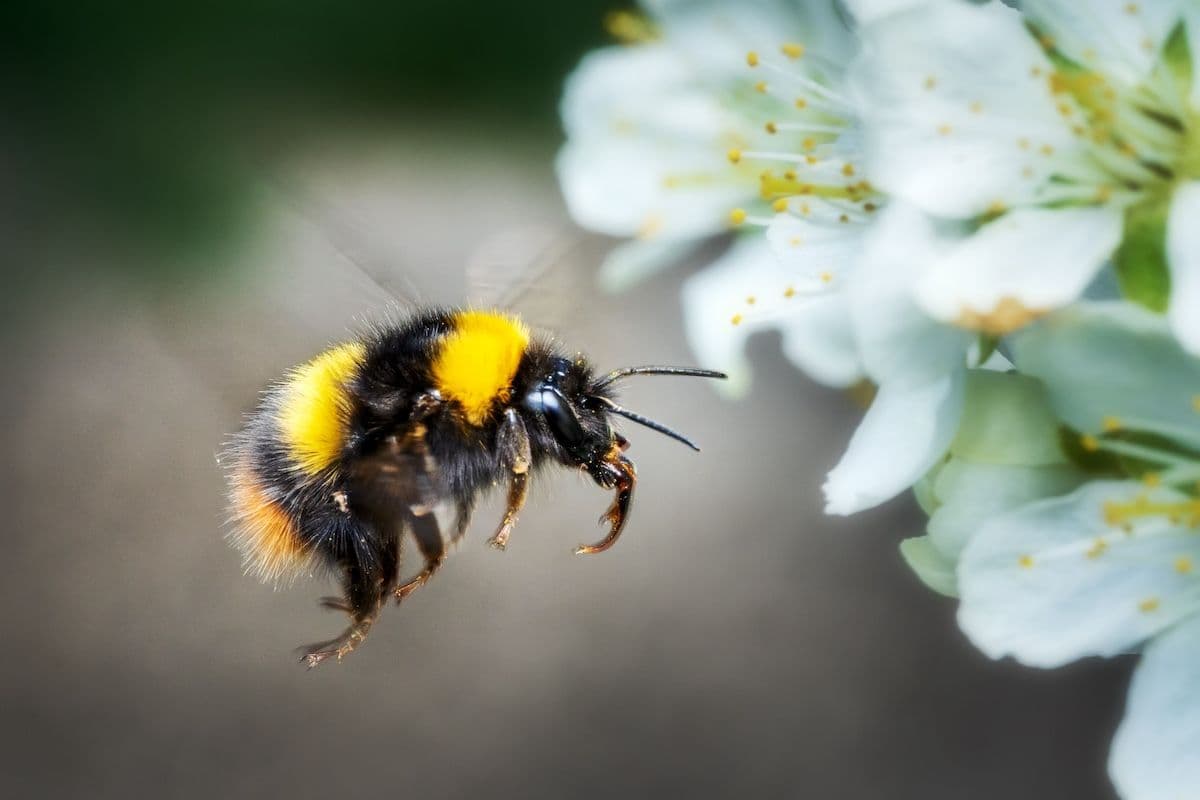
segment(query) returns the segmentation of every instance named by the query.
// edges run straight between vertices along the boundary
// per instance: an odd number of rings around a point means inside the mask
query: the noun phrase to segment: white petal
[[[1059,444],[1060,421],[1056,418],[1043,385],[1037,380],[1025,375],[977,369],[968,372],[965,393],[965,410],[951,447],[952,456],[977,463],[1016,466],[1033,466],[1065,464],[1067,460]]]
[[[953,560],[947,558],[938,551],[927,535],[903,540],[900,544],[900,552],[905,561],[927,587],[941,594],[953,597],[957,596],[956,578]]]
[[[1028,665],[1052,668],[1089,655],[1112,656],[1126,651],[1200,609],[1200,536],[1160,514],[1131,517],[1129,533],[1105,521],[1105,503],[1128,504],[1143,494],[1156,503],[1182,503],[1187,497],[1165,489],[1151,491],[1135,482],[1093,482],[1064,497],[1038,501],[993,518],[968,543],[959,562],[960,627],[983,652],[995,659],[1009,654]]]
[[[931,262],[935,261],[948,245],[948,240],[938,234],[930,220],[911,206],[900,202],[891,204],[883,210],[868,237],[866,249],[856,274],[850,281],[851,313],[866,372],[879,384],[898,380],[916,384],[929,382],[963,366],[971,337],[965,332],[945,326],[932,318],[916,305],[912,293],[913,285]]]
[[[1159,56],[1160,48],[1178,20],[1184,3],[1177,0],[1154,0],[1132,3],[1127,0],[1023,0],[1021,6],[1026,16],[1053,39],[1055,47],[1082,65],[1117,78],[1127,85],[1136,85],[1150,73]]]
[[[1200,181],[1193,181],[1176,190],[1170,209],[1167,232],[1167,253],[1171,282],[1171,291],[1168,316],[1175,333],[1182,345],[1193,354],[1200,355]],[[1200,24],[1195,28],[1200,35]],[[1195,47],[1200,51],[1200,41]]]
[[[722,107],[717,94],[700,83],[687,63],[664,44],[602,49],[586,56],[568,80],[561,108],[568,139],[555,164],[570,214],[584,227],[610,235],[673,238],[699,237],[727,229],[729,210],[756,196],[757,182],[748,174],[743,182],[725,159],[724,137],[736,135],[749,124]]]
[[[1109,771],[1118,792],[1129,800],[1151,800],[1194,797],[1200,782],[1200,664],[1200,617],[1193,617],[1160,635],[1148,646],[1134,675],[1129,692],[1125,716],[1115,736],[1109,762]]]
[[[1042,180],[1061,166],[1059,161],[1081,149],[1058,111],[1046,80],[1053,68],[1027,29],[1019,13],[996,2],[978,6],[960,2],[931,4],[884,17],[862,29],[864,55],[851,68],[850,79],[867,134],[867,173],[875,185],[940,217],[973,218],[990,210],[998,203],[1011,207],[1035,200]]]
[[[962,408],[963,378],[961,369],[929,383],[913,387],[897,383],[882,385],[870,408],[854,434],[840,462],[829,474],[823,488],[826,500],[826,513],[846,515],[875,506],[895,496],[917,482],[944,454],[954,434]]]
[[[1106,417],[1138,430],[1156,426],[1193,441],[1200,448],[1200,416],[1195,405],[1200,394],[1200,360],[1186,354],[1174,339],[1162,317],[1138,306],[1121,302],[1082,303],[1059,312],[1010,339],[1015,362],[1023,372],[1043,381],[1050,403],[1060,418],[1077,431],[1099,433],[1105,428]]]
[[[740,238],[723,257],[685,282],[682,292],[686,333],[698,360],[704,366],[725,371],[730,379],[720,385],[734,393],[742,392],[749,386],[750,368],[743,352],[746,340],[755,333],[779,328],[784,337],[784,353],[815,379],[829,385],[847,386],[861,378],[844,299],[835,295],[816,297],[784,296],[789,282],[761,236],[752,235]]]
[[[937,0],[844,0],[844,3],[858,24],[863,25],[875,21],[892,14],[907,10],[916,6],[933,4]]]
[[[696,245],[692,240],[670,239],[655,239],[651,240],[634,240],[617,245],[609,252],[601,266],[597,280],[603,290],[612,293],[622,292],[649,277],[680,262]]]
[[[969,540],[989,521],[995,516],[1035,500],[1062,495],[1075,490],[1085,479],[1084,474],[1068,465],[1018,466],[977,463],[952,458],[938,474],[933,490],[940,504],[930,518],[927,530],[931,541],[946,558],[957,559]]]
[[[936,318],[1004,332],[1028,321],[1023,312],[1044,312],[1072,302],[1079,297],[1121,239],[1122,219],[1120,209],[1100,207],[1096,208],[1017,209],[984,226],[936,262],[917,286],[918,302]]]
[[[800,288],[825,286],[832,287],[844,285],[843,273],[854,270],[861,255],[868,226],[864,224],[841,223],[836,219],[813,218],[787,213],[775,214],[767,229],[767,238],[772,250],[785,272]]]

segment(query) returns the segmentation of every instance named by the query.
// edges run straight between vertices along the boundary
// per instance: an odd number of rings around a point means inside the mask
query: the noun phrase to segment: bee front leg
[[[526,500],[529,474],[532,462],[528,433],[524,423],[515,410],[511,408],[505,411],[504,418],[497,436],[497,449],[501,465],[508,473],[510,477],[505,514],[494,536],[488,541],[495,549],[504,550]]]

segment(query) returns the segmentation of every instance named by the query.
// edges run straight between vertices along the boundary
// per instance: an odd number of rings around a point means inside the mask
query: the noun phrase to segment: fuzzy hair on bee
[[[506,509],[489,543],[504,550],[524,504],[531,475],[552,463],[583,471],[615,497],[600,521],[609,528],[602,542],[578,547],[576,553],[599,553],[611,547],[625,527],[636,481],[635,465],[624,454],[630,443],[612,428],[613,416],[621,416],[699,449],[682,435],[618,405],[613,392],[619,381],[638,374],[669,374],[724,378],[722,373],[681,367],[631,367],[599,375],[582,355],[567,356],[554,341],[534,335],[518,317],[498,311],[467,309],[428,309],[368,331],[357,340],[335,346],[293,370],[267,390],[242,431],[234,436],[226,456],[233,541],[242,551],[247,570],[270,582],[321,569],[335,574],[341,583],[342,596],[322,599],[322,605],[348,614],[351,623],[339,637],[303,648],[303,661],[312,667],[331,657],[339,660],[360,645],[390,598],[401,601],[429,581],[468,529],[477,499],[493,485],[506,486]],[[407,581],[400,578],[402,547],[411,537],[423,559],[423,568]]]

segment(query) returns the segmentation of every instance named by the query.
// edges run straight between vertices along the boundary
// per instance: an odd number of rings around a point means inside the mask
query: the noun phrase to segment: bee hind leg
[[[425,568],[410,580],[394,589],[393,593],[398,603],[402,601],[424,585],[440,568],[446,557],[446,545],[436,516],[430,508],[423,514],[409,513],[408,525],[425,560]]]
[[[526,499],[529,473],[532,463],[530,444],[527,429],[514,409],[507,409],[497,437],[497,448],[502,466],[506,469],[510,477],[505,514],[495,534],[488,542],[492,547],[501,550],[505,549]]]

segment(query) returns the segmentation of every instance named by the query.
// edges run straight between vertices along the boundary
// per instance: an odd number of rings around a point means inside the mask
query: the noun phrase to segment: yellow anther
[[[1103,538],[1096,538],[1085,553],[1086,557],[1090,559],[1097,559],[1108,549],[1109,545]]]
[[[752,306],[756,303],[757,299],[754,295],[749,295],[751,296],[747,296],[745,301],[747,305],[751,305]]]
[[[1035,174],[1035,169],[1031,166],[1027,165],[1022,169],[1021,173],[1023,177],[1028,178],[1032,178]]]
[[[1159,474],[1154,472],[1146,472],[1141,479],[1142,483],[1149,488],[1157,488],[1161,483],[1161,478]]]
[[[789,169],[784,172],[784,178],[789,181],[797,181],[797,174],[795,170]]]
[[[805,156],[805,162],[809,165],[813,165],[817,164],[820,160],[815,156],[810,154]]]
[[[1033,66],[1030,71],[1030,76],[1036,78],[1042,76],[1042,71],[1041,67],[1037,66]]]
[[[759,66],[759,57],[756,51],[749,51],[746,56],[746,61],[748,66],[752,68]]]
[[[1026,150],[1030,149],[1031,143],[1029,139],[1024,137],[1022,137],[1017,140],[1017,144],[1021,149]]]
[[[1152,596],[1139,601],[1137,609],[1143,613],[1151,613],[1159,609],[1161,604],[1159,598]]]
[[[788,202],[787,198],[778,198],[773,202],[772,207],[776,213],[785,213],[788,209]]]
[[[742,159],[742,151],[738,148],[730,148],[727,152],[727,157],[730,162],[737,165]]]
[[[1111,199],[1113,192],[1112,186],[1102,185],[1097,188],[1094,196],[1096,201],[1101,202],[1106,202]]]
[[[647,16],[629,11],[614,11],[605,16],[604,25],[607,32],[617,40],[627,44],[636,44],[656,40],[660,35],[656,25]]]
[[[735,226],[739,226],[745,222],[747,218],[747,212],[741,208],[736,208],[730,211],[729,217],[730,223]]]
[[[774,121],[767,121],[764,126],[767,133],[773,135],[778,132],[778,127]]]
[[[1048,156],[1054,154],[1054,149],[1052,145],[1048,144],[1044,144],[1039,148],[1039,152],[1043,155]]]
[[[937,128],[937,132],[939,135],[946,136],[950,134],[953,129],[951,125],[947,123],[941,123]]]
[[[841,172],[845,176],[850,177],[855,175],[855,169],[853,165],[849,163],[843,165]]]
[[[793,247],[797,247],[802,246],[803,240],[800,236],[794,236],[789,239],[789,244]]]
[[[768,89],[768,85],[766,81],[758,81],[754,86],[755,90],[760,93],[766,93]]]
[[[792,298],[796,293],[794,287],[790,286],[784,290],[783,295],[786,298]]]
[[[1120,420],[1114,416],[1104,416],[1101,423],[1102,428],[1105,432],[1110,433],[1120,430],[1122,426]]]
[[[795,60],[799,58],[804,54],[805,50],[804,46],[798,43],[784,43],[780,49],[781,51],[788,59]]]
[[[1080,437],[1080,445],[1086,452],[1094,452],[1098,450],[1100,446],[1099,440],[1093,435],[1089,434],[1085,434]]]
[[[832,282],[834,277],[831,272],[827,271],[820,273],[819,277],[822,282],[827,284]]]
[[[1112,526],[1124,526],[1139,518],[1156,517],[1164,517],[1171,525],[1185,525],[1192,528],[1200,527],[1200,499],[1189,499],[1176,502],[1154,502],[1145,494],[1141,494],[1126,502],[1109,501],[1103,504],[1103,515],[1106,523]]]
[[[971,113],[978,114],[982,113],[983,109],[983,104],[979,101],[974,101],[969,104],[968,108]]]
[[[839,222],[844,224],[849,222],[849,215],[843,213],[843,214],[839,215]]]
[[[743,320],[742,314],[738,313],[731,317],[730,321],[733,326],[739,326]]]
[[[1018,557],[1017,564],[1024,569],[1029,569],[1033,567],[1035,562],[1033,556],[1028,554],[1024,554]]]
[[[816,148],[816,140],[812,137],[807,137],[801,142],[802,148],[806,151],[810,151]]]
[[[809,203],[801,203],[800,208],[800,213],[806,216],[811,213],[811,209]]]
[[[637,238],[645,240],[653,238],[660,233],[664,225],[664,219],[662,215],[657,213],[650,213],[642,222],[637,231]]]
[[[923,82],[923,87],[927,90],[931,90],[935,88],[937,84],[937,80],[936,76],[932,75],[928,75]]]
[[[1200,394],[1192,396],[1191,401],[1192,408],[1196,413],[1200,413]]]
[[[1192,573],[1194,566],[1193,559],[1189,556],[1183,555],[1176,558],[1173,563],[1174,570],[1180,574],[1188,574]]]
[[[799,97],[795,99],[794,104],[796,108],[802,110],[806,108],[808,104],[807,99],[803,97]]]
[[[987,207],[986,212],[990,215],[999,215],[1005,213],[1007,210],[1007,206],[1005,202],[997,199],[992,201]]]
[[[866,202],[863,206],[863,210],[869,213],[876,211],[878,207],[875,203],[870,202]]]
[[[1124,10],[1126,14],[1134,15],[1139,12],[1139,7],[1137,3],[1128,3],[1124,6]]]

